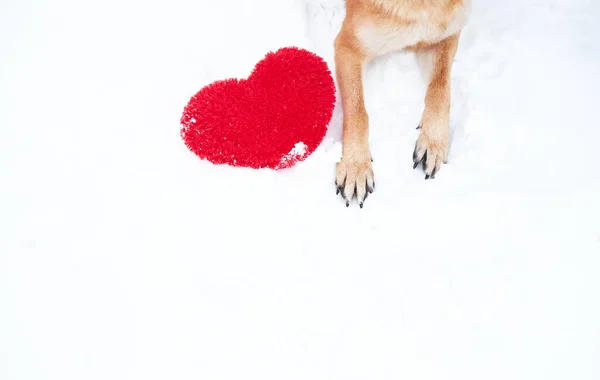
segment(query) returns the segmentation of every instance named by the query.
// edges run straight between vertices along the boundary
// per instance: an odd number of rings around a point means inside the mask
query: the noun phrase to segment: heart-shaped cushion
[[[202,89],[191,98],[181,117],[181,135],[188,148],[199,157],[215,164],[225,164],[242,167],[279,169],[292,167],[296,162],[303,160],[314,151],[323,140],[333,113],[336,98],[334,81],[327,64],[321,57],[304,49],[293,47],[286,47],[266,55],[255,67],[248,79],[229,79],[213,82]]]

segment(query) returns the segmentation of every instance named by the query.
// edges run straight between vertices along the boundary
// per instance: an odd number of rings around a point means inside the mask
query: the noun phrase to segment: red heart
[[[320,57],[304,49],[288,47],[267,54],[255,67],[248,79],[230,79],[217,81],[205,87],[193,96],[185,108],[181,120],[181,135],[188,148],[202,159],[206,159],[215,164],[226,164],[245,167],[278,169],[287,168],[304,159],[316,149],[323,139],[332,116],[335,102],[335,85],[327,63]]]

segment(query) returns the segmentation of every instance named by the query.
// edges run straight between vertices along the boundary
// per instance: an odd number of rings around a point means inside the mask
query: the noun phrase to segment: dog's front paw
[[[368,194],[373,192],[374,188],[374,175],[370,158],[367,154],[366,156],[351,156],[351,158],[344,158],[337,164],[335,186],[336,184],[336,194],[341,193],[342,197],[346,200],[346,206],[348,207],[353,196],[356,195],[357,200],[361,209]]]
[[[449,147],[449,139],[447,135],[443,133],[428,134],[423,130],[416,142],[413,157],[414,169],[422,162],[426,180],[435,178],[436,173],[441,169],[442,164],[447,162]]]

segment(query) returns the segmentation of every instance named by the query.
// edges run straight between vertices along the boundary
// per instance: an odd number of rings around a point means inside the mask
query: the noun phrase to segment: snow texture
[[[306,155],[307,151],[307,146],[303,142],[299,142],[294,145],[294,146],[290,151],[290,152],[283,157],[280,164],[284,164],[292,160],[303,157]],[[333,103],[329,103],[330,105]]]
[[[0,5],[0,380],[178,379],[235,380],[401,379],[600,380],[600,181],[599,158],[600,3],[592,0],[474,0],[471,18],[462,36],[452,75],[451,159],[431,182],[410,161],[426,90],[413,56],[401,53],[382,57],[369,66],[364,80],[377,188],[362,208],[346,207],[334,188],[334,169],[340,153],[341,115],[338,104],[326,139],[313,154],[293,168],[280,172],[223,167],[198,160],[180,140],[179,117],[190,96],[212,80],[246,76],[265,52],[292,45],[311,49],[325,58],[334,70],[332,42],[344,15],[343,0],[247,0],[143,2],[139,0],[75,1],[5,0]]]

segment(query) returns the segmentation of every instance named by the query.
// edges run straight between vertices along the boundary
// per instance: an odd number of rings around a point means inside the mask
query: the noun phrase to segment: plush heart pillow
[[[292,167],[296,162],[303,160],[315,150],[324,138],[335,106],[335,85],[327,63],[318,55],[300,48],[288,47],[267,54],[255,67],[248,79],[230,79],[213,82],[194,95],[185,108],[181,120],[181,135],[188,148],[199,157],[215,164],[225,164],[242,167],[279,169]]]

